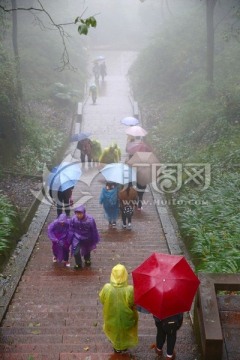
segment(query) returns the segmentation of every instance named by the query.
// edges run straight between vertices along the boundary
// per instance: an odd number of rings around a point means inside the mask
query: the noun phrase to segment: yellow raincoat
[[[115,350],[124,350],[130,347],[136,346],[138,343],[138,313],[134,306],[134,297],[133,286],[128,284],[128,274],[125,266],[119,264],[112,268],[110,283],[105,284],[99,294],[100,301],[103,305],[103,317],[104,321],[103,330],[106,335],[111,342]]]

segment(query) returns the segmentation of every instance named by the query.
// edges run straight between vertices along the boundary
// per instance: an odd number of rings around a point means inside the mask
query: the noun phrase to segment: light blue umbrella
[[[116,183],[124,185],[129,183],[132,182],[136,182],[136,169],[124,163],[110,163],[112,164],[107,164],[104,168],[100,170],[101,173],[107,181]]]
[[[89,132],[83,132],[76,134],[72,135],[71,140],[71,142],[80,141],[90,137],[93,134]]]
[[[51,190],[59,191],[63,191],[68,189],[76,185],[76,184],[80,178],[82,173],[80,167],[80,163],[79,161],[76,161],[72,162],[63,162],[59,165],[53,168],[50,173],[48,177],[48,182],[47,180],[48,185]]]
[[[100,55],[98,56],[97,56],[96,60],[101,61],[105,60],[105,56],[101,55]]]
[[[129,116],[130,117],[126,117],[121,120],[121,123],[128,126],[132,126],[137,125],[139,124],[139,120],[137,118]]]

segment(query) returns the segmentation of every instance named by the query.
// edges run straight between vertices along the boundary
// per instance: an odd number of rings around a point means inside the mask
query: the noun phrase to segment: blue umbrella
[[[137,118],[129,116],[130,117],[126,117],[121,120],[121,123],[128,126],[133,126],[139,124],[139,120]]]
[[[71,142],[84,140],[85,139],[91,136],[93,134],[89,132],[81,132],[83,133],[74,134],[71,138]]]
[[[59,165],[53,168],[50,173],[47,181],[48,185],[51,190],[59,191],[63,191],[68,189],[76,185],[76,184],[80,178],[82,173],[80,168],[80,164],[79,160],[74,162],[63,162]]]
[[[124,163],[110,163],[112,164],[108,164],[102,169],[100,171],[106,180],[107,181],[116,183],[124,185],[129,183],[130,182],[136,182],[136,169]]]

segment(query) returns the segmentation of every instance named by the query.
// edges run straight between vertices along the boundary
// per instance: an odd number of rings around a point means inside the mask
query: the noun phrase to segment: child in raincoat
[[[100,240],[99,234],[97,228],[94,218],[90,215],[86,213],[86,209],[83,205],[79,205],[74,211],[75,215],[70,219],[69,232],[69,237],[71,242],[72,248],[72,253],[74,256],[76,264],[74,268],[78,270],[82,269],[82,256],[85,261],[85,266],[91,266],[91,251],[95,249],[97,244]]]
[[[123,187],[123,189],[119,191],[118,196],[120,200],[120,206],[122,217],[122,221],[123,221],[122,225],[123,229],[127,229],[130,230],[132,229],[132,224],[131,224],[134,211],[134,207],[136,204],[138,199],[138,195],[136,189],[134,189],[132,183],[129,183],[127,187]]]
[[[134,305],[134,293],[133,286],[128,284],[128,274],[124,265],[119,264],[112,268],[110,279],[110,283],[105,284],[99,294],[100,301],[103,305],[103,317],[104,321],[103,330],[107,337],[111,342],[116,353],[125,351],[130,347],[135,347],[138,343],[138,313]]]
[[[48,225],[48,236],[49,238],[52,242],[53,262],[57,262],[60,263],[64,261],[65,266],[70,267],[69,258],[69,250],[70,246],[69,237],[69,221],[68,217],[64,214],[60,214],[58,218]]]
[[[103,206],[105,217],[108,221],[109,222],[109,226],[116,226],[116,222],[119,214],[119,205],[118,192],[118,188],[116,184],[107,182],[105,187],[102,190],[100,195],[99,202]]]

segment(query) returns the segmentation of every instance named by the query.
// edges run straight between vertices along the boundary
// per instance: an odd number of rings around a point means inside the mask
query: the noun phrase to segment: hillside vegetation
[[[57,163],[69,140],[72,119],[74,119],[77,107],[77,102],[83,100],[87,73],[87,67],[88,55],[83,38],[77,33],[77,28],[69,26],[65,28],[66,34],[65,42],[66,48],[64,48],[63,41],[57,29],[51,29],[48,19],[42,14],[38,14],[38,18],[29,11],[17,11],[17,40],[19,56],[19,73],[18,65],[14,56],[12,38],[12,14],[0,10],[0,80],[1,84],[0,93],[0,178],[4,179],[6,172],[11,174],[42,175],[44,167],[47,165],[49,169]],[[2,255],[8,255],[15,243],[14,237],[22,231],[20,221],[24,214],[11,200],[4,191],[6,189],[0,189],[0,196],[1,209],[0,216],[1,231],[0,238],[0,260]],[[72,10],[72,22],[76,15],[76,8],[67,7],[70,14],[66,14],[65,2],[61,0],[52,2],[45,6],[56,22],[64,23],[71,19],[70,11]],[[64,68],[63,59],[63,54],[66,49],[70,62]],[[19,91],[19,81],[22,88],[22,95]]]
[[[240,271],[240,219],[239,215],[240,185],[239,175],[240,171],[240,53],[239,38],[229,32],[228,22],[233,19],[226,19],[219,23],[215,33],[214,80],[209,94],[210,85],[206,80],[206,40],[205,7],[202,6],[181,18],[174,17],[163,25],[149,47],[142,51],[129,73],[135,97],[141,106],[143,122],[150,131],[150,139],[161,162],[166,165],[163,179],[159,177],[159,189],[166,195],[177,219],[182,236],[191,252],[193,260],[198,270],[209,272],[223,272],[232,273]]]

